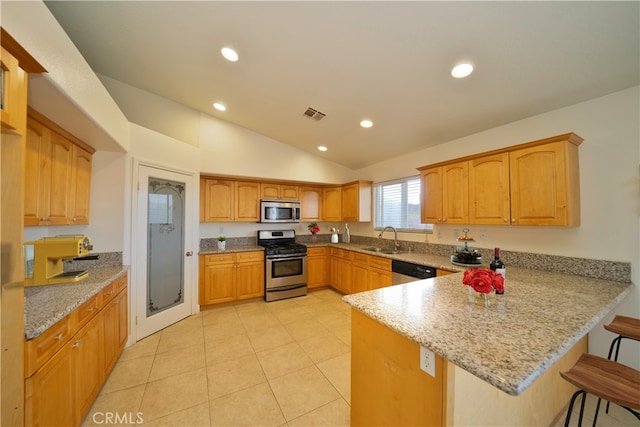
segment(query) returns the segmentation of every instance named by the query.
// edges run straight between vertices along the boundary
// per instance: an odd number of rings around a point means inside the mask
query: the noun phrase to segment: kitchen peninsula
[[[451,425],[549,425],[561,413],[573,390],[560,377],[557,371],[568,369],[582,352],[587,352],[586,334],[632,291],[633,284],[542,271],[509,268],[505,295],[487,307],[467,302],[467,288],[461,284],[461,273],[345,296],[344,300],[352,306],[352,425],[430,424]],[[435,353],[435,378],[420,370],[420,346]]]

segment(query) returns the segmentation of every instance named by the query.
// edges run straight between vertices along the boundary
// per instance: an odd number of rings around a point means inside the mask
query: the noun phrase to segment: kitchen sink
[[[365,247],[360,249],[364,250],[383,254],[390,254],[388,255],[395,254],[402,254],[407,252],[408,251],[396,250],[385,250],[380,248],[372,247]]]

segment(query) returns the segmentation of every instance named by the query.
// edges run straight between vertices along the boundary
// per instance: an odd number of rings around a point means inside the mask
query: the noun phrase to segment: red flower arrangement
[[[309,231],[314,235],[318,233],[320,229],[316,222],[312,223],[311,222],[308,226]]]
[[[504,279],[502,275],[489,269],[477,268],[472,268],[465,271],[462,282],[463,284],[471,287],[475,292],[487,294],[494,290],[497,292],[504,292]]]

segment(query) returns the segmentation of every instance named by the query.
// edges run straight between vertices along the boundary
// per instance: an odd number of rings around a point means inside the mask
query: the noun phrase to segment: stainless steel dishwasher
[[[402,284],[419,280],[436,277],[436,268],[424,266],[403,261],[396,260],[392,260],[392,285]]]

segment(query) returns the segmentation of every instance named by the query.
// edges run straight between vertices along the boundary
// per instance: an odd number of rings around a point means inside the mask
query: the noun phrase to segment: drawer
[[[340,258],[344,257],[344,255],[345,251],[343,249],[335,248],[331,247],[333,248],[330,248],[330,252],[331,256],[340,257]]]
[[[239,262],[260,261],[264,260],[265,256],[264,252],[261,251],[257,252],[253,251],[255,252],[240,252],[235,254],[236,256],[236,261]]]
[[[25,341],[25,378],[32,376],[52,355],[64,346],[72,336],[75,329],[71,320],[71,315],[69,315],[56,323],[37,337],[31,340]]]
[[[102,295],[102,305],[104,306],[114,298],[118,292],[118,290],[119,280],[118,280],[111,283],[102,289],[101,293]]]
[[[353,261],[363,264],[368,264],[369,255],[368,257],[368,255],[354,252],[352,252],[352,257]]]
[[[374,256],[370,256],[369,259],[369,266],[387,271],[391,271],[391,265],[392,261],[391,259]]]
[[[308,257],[317,256],[326,256],[327,252],[327,248],[323,247],[316,247],[312,248],[308,248],[307,251],[307,255]]]
[[[76,317],[76,329],[79,329],[92,318],[97,314],[101,307],[101,297],[100,293],[95,295],[78,307],[73,313]]]
[[[205,258],[205,265],[220,264],[224,264],[228,263],[231,264],[235,262],[234,255],[230,253],[228,254],[224,254],[206,255]]]
[[[117,283],[116,294],[121,292],[122,290],[127,288],[128,284],[128,274],[126,274],[122,276],[122,277],[118,279]]]

